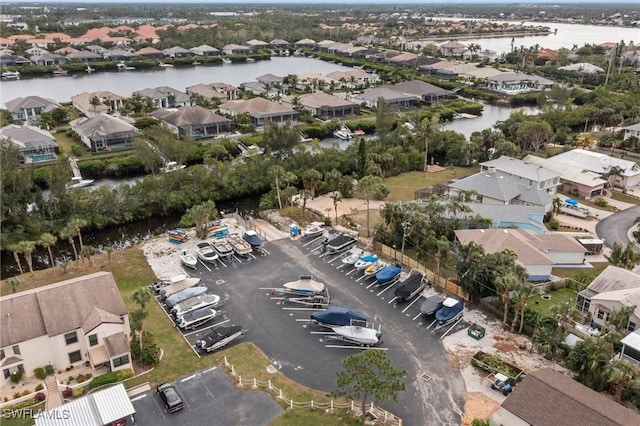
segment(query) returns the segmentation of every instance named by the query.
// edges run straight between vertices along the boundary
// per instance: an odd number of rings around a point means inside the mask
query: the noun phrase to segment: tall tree
[[[305,188],[309,190],[311,199],[315,198],[316,194],[316,190],[322,181],[322,175],[318,170],[311,168],[313,169],[308,169],[303,172],[301,177]]]
[[[605,339],[601,337],[593,337],[593,338],[582,340],[577,343],[568,356],[567,363],[568,367],[577,374],[577,380],[583,384],[599,392],[603,390],[605,383],[604,369],[613,355],[609,345]]]
[[[204,239],[208,237],[208,222],[216,217],[218,214],[215,204],[211,199],[205,202],[194,206],[188,209],[182,220],[189,222],[195,223],[196,233],[199,238]]]
[[[535,294],[536,290],[531,284],[524,282],[520,282],[516,287],[514,296],[515,306],[514,318],[511,327],[512,333],[515,329],[516,321],[518,317],[518,309],[520,312],[520,316],[519,333],[521,334],[523,329],[524,321],[524,317],[527,304],[529,298]]]
[[[55,259],[52,254],[51,247],[56,244],[57,240],[56,236],[48,232],[46,232],[39,236],[38,244],[41,246],[46,248],[49,256],[51,268],[55,266]]]
[[[378,403],[383,403],[388,400],[398,401],[398,394],[407,388],[403,380],[407,374],[406,370],[394,368],[385,351],[368,350],[349,356],[342,361],[343,370],[337,373],[337,387],[335,395],[361,401],[361,425],[365,425],[367,404],[371,396]]]
[[[514,273],[509,271],[505,271],[496,277],[495,284],[496,288],[498,292],[501,296],[504,307],[503,316],[503,323],[506,327],[508,320],[509,303],[511,298],[511,293],[516,287],[518,283],[518,279]]]
[[[423,141],[424,145],[424,153],[425,153],[423,165],[423,173],[427,173],[429,164],[429,150],[431,145],[439,141],[442,133],[441,128],[440,117],[437,113],[432,116],[422,119],[416,128],[417,137]]]
[[[333,202],[334,209],[335,215],[335,222],[337,225],[337,217],[338,203],[342,201],[342,197],[340,193],[336,191],[334,191],[330,196],[330,198]]]
[[[325,181],[331,190],[335,192],[338,188],[340,181],[343,176],[341,172],[334,168],[325,174]]]
[[[78,260],[78,252],[76,246],[74,237],[77,234],[75,228],[69,223],[59,231],[59,235],[61,239],[66,239],[72,247],[74,255],[74,260]]]
[[[281,195],[282,186],[281,188],[283,178],[285,173],[285,169],[280,166],[273,166],[267,171],[273,180],[272,186],[275,188],[279,207],[279,209],[283,209],[282,200],[282,193]]]
[[[70,222],[70,225],[73,226],[75,232],[78,237],[81,252],[84,247],[81,231],[81,228],[85,227],[88,223],[86,219],[75,217],[77,218],[73,218]]]
[[[385,186],[381,177],[375,176],[365,176],[359,181],[355,191],[357,196],[365,201],[367,210],[367,236],[370,237],[370,201],[373,199],[383,199],[389,193],[389,189]]]
[[[131,295],[131,300],[136,304],[140,306],[141,310],[143,310],[146,308],[146,304],[150,302],[152,296],[148,288],[142,287],[135,290]]]
[[[16,264],[20,273],[21,274],[25,273],[24,272],[20,259],[18,250],[19,248],[16,242],[12,244],[5,245],[7,249],[12,252],[13,257]]]
[[[23,240],[18,242],[15,248],[17,252],[22,254],[28,266],[29,271],[33,276],[33,267],[32,254],[36,246],[36,242],[29,240]]]

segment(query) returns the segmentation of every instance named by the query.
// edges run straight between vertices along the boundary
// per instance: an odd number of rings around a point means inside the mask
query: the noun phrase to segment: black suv
[[[159,395],[165,406],[168,412],[171,413],[181,410],[184,406],[184,402],[178,394],[173,384],[169,383],[160,384],[156,389],[157,394]]]

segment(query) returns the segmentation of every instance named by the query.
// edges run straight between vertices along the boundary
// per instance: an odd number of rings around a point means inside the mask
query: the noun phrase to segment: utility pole
[[[408,229],[411,227],[411,223],[407,221],[405,221],[401,223],[401,225],[403,229],[402,243],[401,248],[401,252],[400,263],[402,269],[403,262],[405,243],[405,241],[407,234]]]

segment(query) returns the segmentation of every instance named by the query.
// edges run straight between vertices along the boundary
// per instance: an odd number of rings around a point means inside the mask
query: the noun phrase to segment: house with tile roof
[[[203,97],[203,98],[215,101],[220,101],[235,100],[241,98],[241,91],[234,86],[226,83],[218,82],[206,84],[199,84],[192,86],[186,88],[186,92],[190,95],[195,94]]]
[[[246,55],[252,53],[253,53],[253,49],[250,47],[242,45],[234,44],[228,44],[223,47],[222,50],[223,53],[229,55]]]
[[[298,41],[294,43],[294,47],[297,49],[310,49],[315,48],[315,47],[317,43],[312,39],[306,38]]]
[[[134,93],[151,99],[156,108],[171,108],[185,106],[192,106],[193,102],[188,94],[167,86],[154,87],[132,92]]]
[[[55,139],[49,131],[34,126],[24,125],[22,126],[14,124],[10,124],[0,129],[0,140],[5,140],[19,149],[20,162],[26,164],[30,164],[53,160],[57,159],[58,146]]]
[[[554,266],[573,266],[584,265],[586,249],[571,236],[561,233],[553,233],[537,234],[531,230],[513,229],[469,229],[454,231],[456,239],[456,244],[465,245],[474,242],[483,248],[486,253],[498,253],[508,249],[517,255],[516,263],[526,269],[529,281],[547,281],[551,279],[551,271]]]
[[[613,310],[618,310],[625,306],[631,306],[635,307],[629,318],[628,322],[625,326],[626,330],[633,332],[640,326],[640,274],[617,266],[609,265],[591,283],[587,288],[579,292],[576,301],[576,307],[584,313],[590,312],[594,323],[603,328],[607,328],[609,316]]]
[[[27,377],[34,375],[34,369],[50,364],[57,370],[63,370],[71,366],[88,365],[94,367],[106,365],[113,371],[131,367],[130,346],[131,332],[127,310],[112,274],[107,272],[100,272],[0,297],[0,309],[3,319],[0,323],[0,367],[3,373],[1,386],[9,386],[12,372],[21,371]]]
[[[190,57],[194,55],[195,54],[191,51],[180,46],[176,46],[166,49],[164,49],[163,52],[164,56],[174,58]]]
[[[28,96],[23,98],[21,97],[9,101],[5,104],[8,111],[11,113],[13,120],[24,121],[28,123],[37,123],[40,115],[44,112],[49,112],[61,107],[61,106],[56,100],[45,98],[38,96]]]
[[[133,139],[141,134],[138,129],[121,117],[118,117],[106,114],[99,114],[92,117],[76,119],[70,122],[71,129],[78,134],[83,143],[90,149],[95,152],[99,151],[129,149],[133,147]]]
[[[527,426],[531,425],[542,426],[577,425],[584,426],[634,426],[640,423],[640,415],[636,411],[623,406],[601,393],[597,392],[578,382],[567,375],[549,368],[529,372],[501,404],[501,408],[491,415],[490,420],[495,424],[514,426]]]
[[[274,49],[288,49],[290,45],[291,44],[287,41],[283,39],[274,39],[269,42],[270,47]]]
[[[210,138],[225,133],[235,132],[235,124],[232,120],[214,113],[210,110],[199,106],[194,106],[190,107],[186,106],[178,109],[163,109],[154,111],[150,115],[164,122],[164,123],[169,130],[180,138],[199,139]]]
[[[191,48],[190,51],[194,54],[200,56],[217,56],[221,54],[220,50],[214,47],[207,45],[203,45],[205,44],[199,46]]]
[[[297,96],[299,104],[304,108],[311,112],[315,116],[324,119],[328,119],[339,118],[356,115],[360,113],[360,106],[348,100],[323,92],[314,92]],[[282,99],[282,104],[289,105],[293,108],[294,96],[288,96]]]
[[[234,116],[242,114],[248,114],[251,119],[251,123],[255,126],[259,127],[264,125],[269,122],[283,123],[288,122],[296,122],[299,118],[299,113],[288,106],[259,97],[247,100],[234,100],[223,103],[219,107],[220,113],[230,116]]]
[[[165,56],[163,52],[163,51],[160,50],[152,47],[145,47],[135,52],[136,54],[145,58],[152,59],[161,59]]]
[[[67,58],[71,61],[76,61],[88,63],[93,62],[98,62],[103,60],[102,56],[96,53],[90,51],[84,50],[79,50],[79,51],[67,54]]]
[[[95,92],[83,92],[73,96],[71,99],[72,105],[86,116],[91,117],[100,114],[104,114],[110,112],[118,111],[123,105],[125,98],[110,91],[99,91]],[[94,97],[97,97],[100,102],[98,105],[92,105],[91,102]]]

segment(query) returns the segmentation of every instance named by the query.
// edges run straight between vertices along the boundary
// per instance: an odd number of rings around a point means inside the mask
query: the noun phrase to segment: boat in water
[[[216,251],[220,258],[229,259],[233,256],[234,252],[232,247],[226,238],[218,238],[211,241],[211,245],[215,251]]]
[[[255,230],[248,230],[243,233],[242,238],[251,246],[253,250],[260,250],[261,247],[263,243],[262,239],[259,236]]]
[[[196,348],[205,352],[213,352],[226,346],[232,342],[244,336],[245,330],[240,326],[231,325],[233,326],[222,326],[214,329],[212,328],[212,332],[204,336],[203,338],[196,341]]]
[[[183,265],[192,269],[196,269],[198,260],[197,259],[193,254],[189,253],[185,250],[184,249],[181,253],[180,258],[182,265]]]
[[[89,66],[88,65],[85,69],[85,70],[87,73],[91,73],[95,71],[95,69]]]
[[[116,65],[118,70],[118,71],[122,71],[135,70],[135,67],[131,66],[127,66],[124,62],[121,62]]]
[[[163,62],[159,62],[158,65],[159,67],[166,68],[170,68],[175,66],[172,64],[168,64]]]
[[[341,140],[348,140],[352,138],[352,136],[348,133],[341,129],[340,129],[333,132],[333,136]]]
[[[58,68],[52,72],[54,76],[64,76],[68,75],[68,71],[64,69],[60,68]]]
[[[405,302],[410,300],[417,296],[426,286],[428,282],[423,272],[418,270],[412,270],[408,276],[394,289],[394,295],[399,302]]]
[[[214,249],[209,243],[205,242],[201,242],[197,244],[196,253],[197,257],[201,260],[208,263],[215,263],[218,259],[218,255]]]
[[[256,61],[255,60],[254,58],[246,58],[246,62],[248,63],[252,63]]]
[[[235,254],[239,256],[248,256],[251,252],[253,250],[251,245],[247,242],[238,234],[230,234],[227,238],[229,243],[231,246]]]
[[[184,169],[187,165],[182,165],[174,161],[170,161],[165,164],[166,165],[160,169],[164,173],[168,173]]]
[[[325,310],[313,313],[310,317],[313,324],[315,324],[331,328],[337,326],[357,325],[366,326],[367,322],[366,318],[359,314],[353,311],[343,307],[331,306]]]
[[[66,186],[67,189],[76,189],[91,186],[94,184],[95,180],[93,179],[84,179],[80,176],[73,176],[72,179],[71,183]]]
[[[399,266],[395,265],[388,265],[376,272],[376,277],[377,285],[385,285],[390,284],[396,281],[400,276],[402,270]]]
[[[445,325],[454,321],[461,317],[464,306],[464,303],[460,300],[453,298],[446,298],[443,302],[443,306],[435,312],[435,317],[439,325]]]
[[[21,75],[19,71],[6,71],[1,74],[0,73],[1,78],[5,80],[17,80],[21,78]]]
[[[230,59],[226,58],[220,58],[222,59],[222,63],[225,64],[230,64],[233,62]]]
[[[374,346],[381,343],[382,334],[381,331],[371,328],[354,325],[343,326],[331,327],[336,334],[335,336],[328,336],[334,339],[340,340],[362,346]]]

